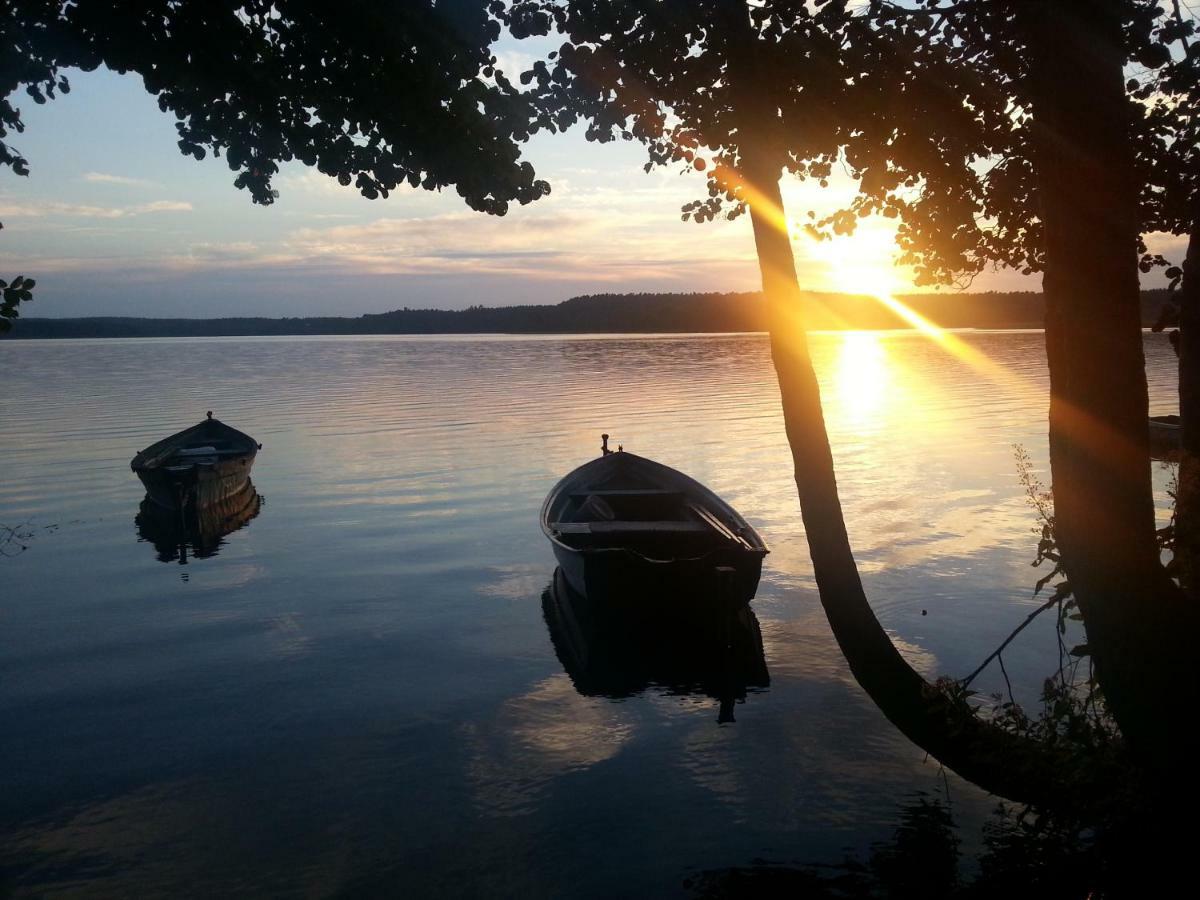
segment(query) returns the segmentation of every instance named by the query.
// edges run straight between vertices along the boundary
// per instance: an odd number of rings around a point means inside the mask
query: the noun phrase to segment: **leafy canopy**
[[[162,110],[176,116],[180,151],[201,160],[208,153],[224,157],[236,175],[234,183],[262,205],[276,199],[271,180],[282,164],[296,159],[372,198],[384,197],[402,185],[430,190],[453,187],[472,209],[502,216],[513,202],[528,204],[550,191],[519,152],[533,118],[527,98],[497,70],[491,48],[502,32],[493,0],[239,0],[11,0],[0,7],[0,165],[27,176],[30,165],[11,141],[25,129],[14,96],[20,90],[40,104],[71,88],[65,69],[106,67],[140,75]],[[16,296],[4,315],[15,315]]]
[[[1007,266],[1031,273],[1042,270],[1044,242],[1034,179],[1036,116],[1028,77],[1031,49],[1019,15],[1024,5],[986,0],[919,0],[915,3],[773,0],[749,4],[741,0],[511,0],[505,18],[517,36],[559,34],[565,43],[524,75],[538,104],[538,127],[560,130],[582,120],[592,141],[639,140],[648,147],[648,165],[691,165],[708,172],[708,197],[686,205],[683,217],[700,221],[740,215],[750,194],[744,177],[750,157],[768,159],[768,167],[825,184],[836,165],[857,182],[860,190],[848,206],[820,219],[810,210],[808,230],[818,239],[853,233],[859,220],[873,214],[897,221],[898,262],[914,267],[918,284],[965,283],[988,266]],[[1200,53],[1194,17],[1156,0],[1097,0],[1093,15],[1118,17],[1130,65],[1129,114],[1141,200],[1141,232],[1184,233],[1195,219],[1194,204],[1200,182]],[[1143,270],[1166,262],[1141,248]]]

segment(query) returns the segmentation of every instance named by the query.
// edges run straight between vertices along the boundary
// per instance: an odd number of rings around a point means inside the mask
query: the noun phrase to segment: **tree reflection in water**
[[[891,838],[874,846],[866,860],[849,860],[837,866],[815,865],[787,866],[761,862],[751,866],[706,872],[684,885],[697,900],[742,897],[767,898],[885,898],[899,900],[942,900],[946,898],[1055,897],[1136,896],[1138,881],[1127,854],[1114,855],[1112,842],[1099,839],[1096,831],[1077,821],[1039,815],[1000,803],[983,829],[983,847],[970,872],[962,872],[961,840],[948,801],[918,792],[898,809],[898,822]]]

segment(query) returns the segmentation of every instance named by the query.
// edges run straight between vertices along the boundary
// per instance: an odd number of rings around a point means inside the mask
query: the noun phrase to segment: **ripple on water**
[[[411,892],[551,896],[663,895],[678,891],[683,873],[764,858],[835,862],[889,835],[911,790],[942,791],[943,778],[869,703],[846,670],[815,593],[767,341],[760,334],[691,337],[375,338],[3,342],[4,392],[0,393],[0,523],[30,522],[29,547],[0,564],[0,786],[0,866],[32,894],[99,884],[101,893],[389,893],[400,882]],[[960,338],[996,364],[983,373],[914,334],[815,334],[811,339],[848,528],[872,603],[907,659],[927,675],[968,673],[1030,610],[1036,535],[1013,464],[1012,443],[1025,445],[1038,472],[1046,473],[1046,374],[1040,333],[965,333]],[[540,603],[554,565],[536,518],[544,493],[563,474],[598,451],[600,434],[696,476],[734,504],[772,545],[755,605],[771,683],[736,705],[736,724],[720,725],[712,696],[652,683],[623,701],[580,695],[556,658]],[[264,442],[253,480],[269,504],[207,557],[163,562],[134,525],[143,492],[127,466],[134,452],[211,411]],[[1032,628],[1005,656],[1016,691],[1035,695],[1055,642]],[[1175,362],[1163,336],[1146,336],[1153,409],[1171,412]],[[955,815],[963,829],[980,821],[993,802],[950,776]],[[985,671],[978,687],[994,691],[1003,683]]]

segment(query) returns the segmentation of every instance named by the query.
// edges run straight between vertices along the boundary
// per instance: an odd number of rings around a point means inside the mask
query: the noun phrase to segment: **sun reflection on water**
[[[846,332],[841,337],[832,384],[831,408],[835,409],[839,424],[852,431],[873,430],[877,425],[879,416],[886,406],[895,401],[890,380],[891,364],[880,335],[872,332]]]

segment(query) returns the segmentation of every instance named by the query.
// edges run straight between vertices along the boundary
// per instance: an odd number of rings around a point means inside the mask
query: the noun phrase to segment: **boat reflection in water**
[[[159,561],[187,564],[189,553],[194,558],[206,558],[216,555],[226,536],[244,527],[259,514],[264,500],[256,491],[252,482],[248,480],[240,491],[199,509],[167,509],[157,503],[147,494],[141,503],[135,521],[139,538],[153,544]]]
[[[560,567],[543,595],[543,612],[557,656],[580,695],[626,698],[655,687],[666,693],[705,695],[720,701],[719,723],[733,722],[734,703],[745,700],[748,691],[770,686],[759,623],[748,606],[731,603],[725,611],[699,612],[696,607],[689,608],[685,601],[652,603],[634,607],[594,602],[572,589]]]

